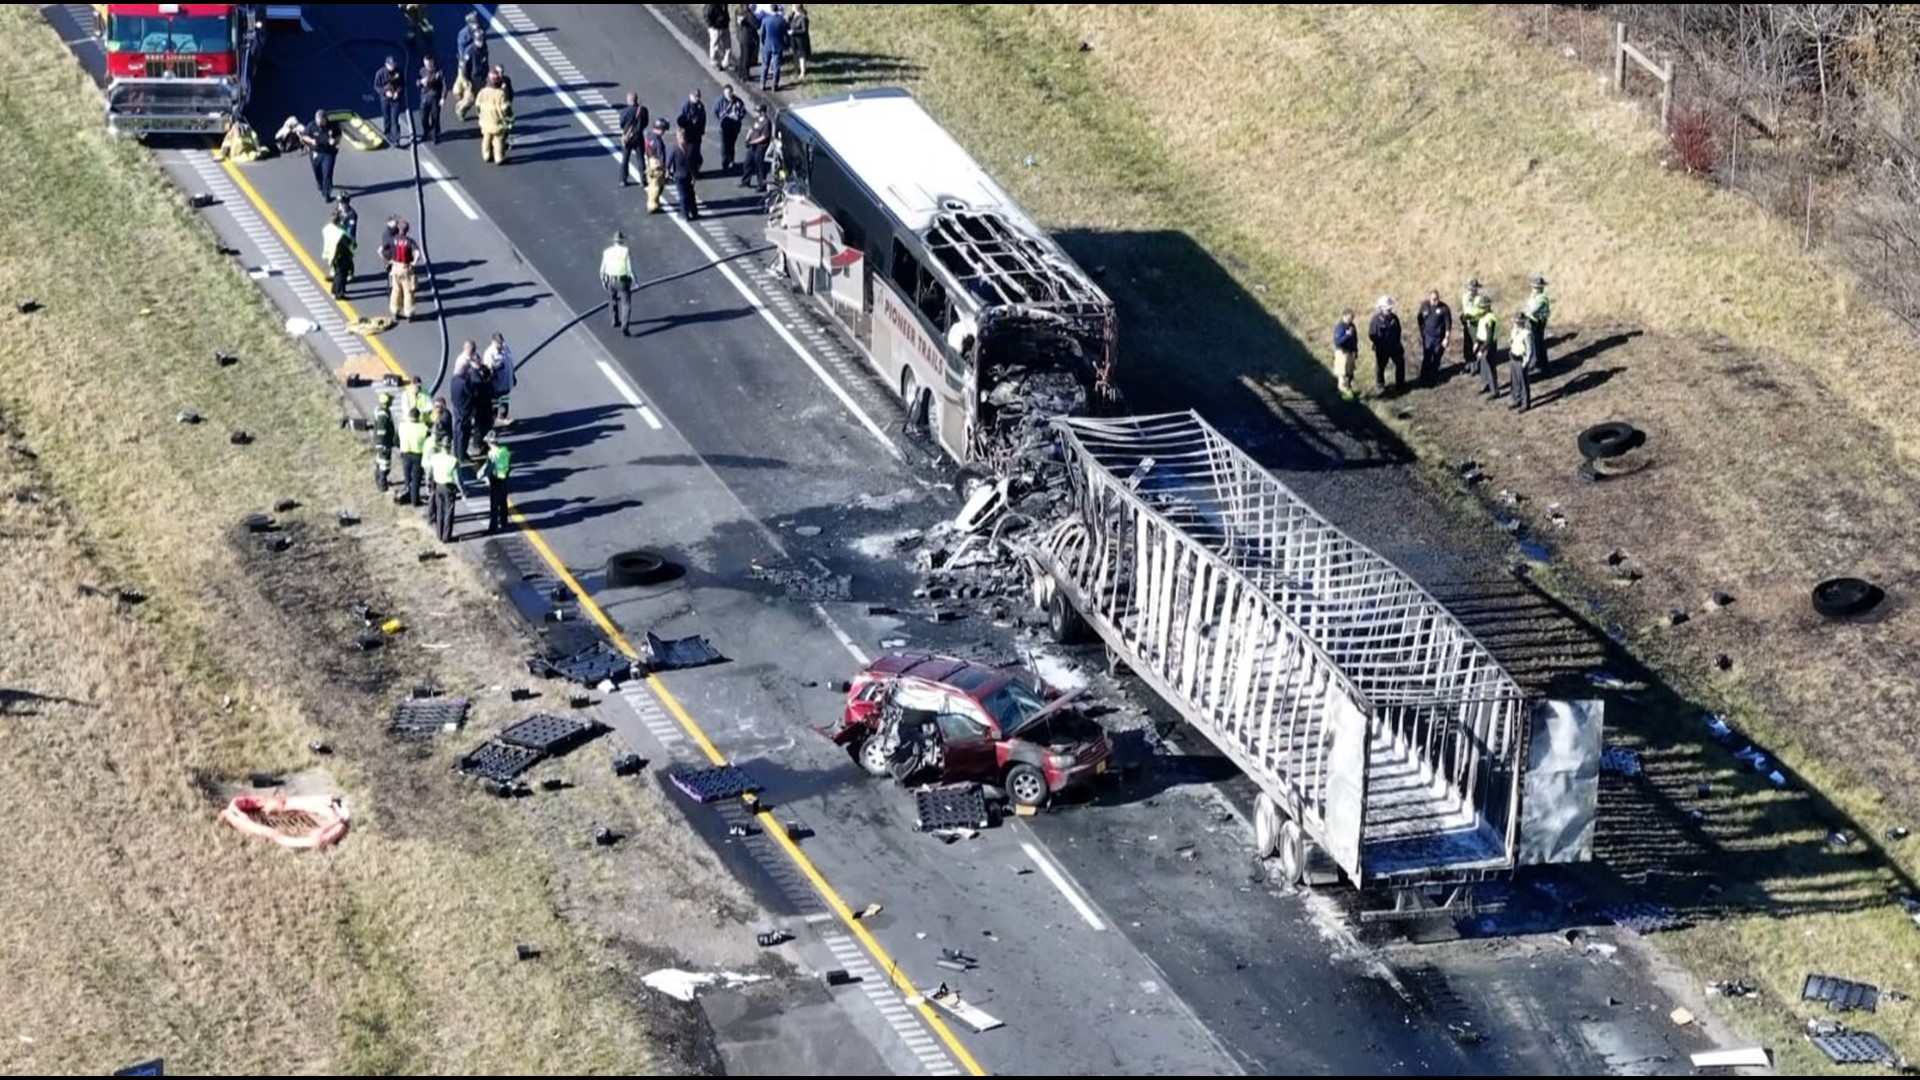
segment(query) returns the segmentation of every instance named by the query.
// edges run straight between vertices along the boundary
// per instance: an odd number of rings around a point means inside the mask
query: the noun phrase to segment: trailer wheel
[[[1076,645],[1085,643],[1089,637],[1089,628],[1062,590],[1056,587],[1047,603],[1049,628],[1056,643],[1063,645]]]
[[[1049,791],[1045,777],[1039,768],[1027,763],[1016,763],[1009,768],[1005,776],[1005,791],[1009,799],[1017,805],[1037,808],[1046,802]]]
[[[868,774],[875,777],[885,777],[890,775],[889,758],[882,739],[876,736],[863,740],[855,750],[853,755],[857,764]]]
[[[1257,799],[1254,818],[1255,848],[1256,856],[1261,859],[1272,858],[1279,847],[1281,831],[1285,816],[1277,801],[1263,793]]]
[[[1277,878],[1280,883],[1289,887],[1298,886],[1304,878],[1306,867],[1306,844],[1304,832],[1297,820],[1288,819],[1280,827],[1277,850],[1275,854],[1278,872]]]

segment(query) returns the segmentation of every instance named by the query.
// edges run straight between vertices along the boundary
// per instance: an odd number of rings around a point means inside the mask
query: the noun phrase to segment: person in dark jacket
[[[690,221],[698,217],[695,184],[700,167],[698,144],[689,138],[684,126],[678,133],[675,147],[668,152],[665,165],[666,178],[674,184],[682,216]]]
[[[459,120],[466,121],[480,89],[486,85],[488,73],[491,67],[487,33],[476,12],[469,12],[456,41],[455,96],[454,112]]]
[[[641,103],[637,92],[628,92],[625,106],[619,113],[618,120],[620,129],[619,142],[621,150],[620,169],[620,186],[624,188],[631,183],[631,156],[637,151],[642,155],[644,173],[645,151],[644,143],[650,120],[649,110]]]
[[[424,58],[417,84],[419,88],[419,122],[415,136],[436,146],[439,142],[441,131],[441,114],[444,104],[444,74],[439,67],[435,58],[429,55]]]
[[[1353,400],[1353,388],[1359,339],[1353,309],[1345,309],[1333,330],[1332,341],[1335,357],[1336,374],[1340,395],[1346,400]]]
[[[731,66],[731,42],[728,4],[709,4],[704,6],[703,18],[708,31],[709,58],[718,70],[725,71]]]
[[[760,90],[778,92],[787,44],[788,22],[780,7],[776,5],[762,16],[759,23],[761,50]]]
[[[1394,389],[1403,389],[1405,380],[1405,354],[1402,326],[1397,314],[1394,299],[1390,296],[1381,296],[1376,305],[1376,310],[1370,321],[1368,335],[1375,362],[1375,394],[1383,397],[1386,392],[1386,373],[1389,363],[1394,367]]]
[[[756,104],[753,122],[747,133],[746,144],[746,156],[740,184],[758,191],[765,190],[767,175],[767,156],[771,144],[773,125],[765,102]]]
[[[404,77],[394,56],[387,56],[382,66],[373,75],[373,87],[383,109],[383,135],[388,145],[397,148],[401,146],[401,117],[404,110]]]
[[[735,27],[736,36],[734,56],[737,77],[744,81],[751,77],[754,59],[758,51],[759,29],[759,18],[752,5],[740,5],[740,12]]]
[[[1443,300],[1439,291],[1433,289],[1417,311],[1417,319],[1422,345],[1422,355],[1418,379],[1422,385],[1431,386],[1437,382],[1440,368],[1450,341],[1453,320],[1451,309]]]
[[[731,85],[724,85],[721,99],[715,104],[714,113],[719,125],[721,145],[721,169],[724,174],[731,174],[734,168],[737,142],[747,114],[746,102],[737,96]]]
[[[339,125],[329,118],[324,109],[316,110],[313,123],[300,137],[302,142],[311,153],[311,166],[315,181],[325,203],[333,201],[334,174],[340,139]]]
[[[676,126],[685,137],[697,160],[701,155],[703,139],[708,120],[708,114],[700,90],[695,88],[683,104],[676,118]]]

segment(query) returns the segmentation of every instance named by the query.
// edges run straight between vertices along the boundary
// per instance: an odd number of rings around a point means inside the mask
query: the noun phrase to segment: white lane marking
[[[653,411],[619,372],[605,359],[595,361],[599,368],[620,395],[635,409],[653,431],[663,430],[663,425]]]
[[[810,606],[834,636],[859,665],[864,667],[870,663],[871,657],[863,651],[849,634],[834,620],[821,603],[815,602]]]
[[[1020,845],[1028,856],[1089,925],[1094,931],[1103,931],[1107,928],[1090,903],[1068,879],[1033,843],[1022,841]]]
[[[460,192],[449,176],[434,162],[423,158],[421,162],[424,171],[429,175],[463,215],[470,221],[478,221],[480,216],[477,211]]]
[[[747,286],[730,267],[719,263],[719,257],[690,223],[676,215],[670,218],[706,259],[715,263],[718,271],[835,396],[896,460],[905,461],[904,453],[876,422],[828,372],[803,344],[790,332],[758,294]],[[575,100],[535,57],[519,37],[508,32],[509,24],[483,5],[473,4],[474,9],[482,15],[538,78],[553,91],[555,97],[612,157],[620,157],[619,149],[597,124],[588,110]],[[636,178],[644,179],[638,171],[630,168]]]

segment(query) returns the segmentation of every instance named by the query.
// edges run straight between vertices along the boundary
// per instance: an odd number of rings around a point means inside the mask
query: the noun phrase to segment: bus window
[[[919,284],[921,273],[919,265],[911,252],[903,243],[896,239],[892,244],[890,274],[894,283],[909,297],[917,297],[919,292]]]
[[[927,275],[922,282],[916,300],[921,313],[944,335],[951,325],[951,314],[947,291],[932,275]]]

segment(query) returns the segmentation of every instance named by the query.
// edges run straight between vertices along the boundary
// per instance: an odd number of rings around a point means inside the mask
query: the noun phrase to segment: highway
[[[637,6],[508,5],[484,9],[517,92],[515,142],[505,167],[480,163],[475,125],[447,118],[447,137],[421,155],[429,177],[425,242],[454,344],[502,331],[519,355],[559,333],[522,367],[514,397],[517,535],[479,540],[485,501],[468,501],[461,549],[488,566],[537,627],[542,601],[519,581],[526,572],[566,567],[589,623],[602,616],[624,639],[705,634],[731,662],[628,686],[600,706],[601,717],[663,770],[724,757],[759,777],[776,820],[798,822],[802,839],[727,833],[751,817],[742,805],[688,806],[688,816],[796,940],[779,948],[801,968],[860,976],[757,1025],[732,1023],[714,995],[707,1007],[731,1072],[792,1074],[1219,1075],[1238,1073],[1591,1074],[1661,1054],[1660,1018],[1606,1010],[1618,983],[1591,978],[1586,957],[1552,954],[1509,969],[1463,962],[1446,1010],[1433,1008],[1436,961],[1412,990],[1388,970],[1401,962],[1356,944],[1318,900],[1277,891],[1250,872],[1244,785],[1206,755],[1153,754],[1130,742],[1143,772],[1093,803],[1013,821],[951,846],[914,831],[908,794],[865,777],[810,727],[834,720],[841,698],[827,688],[895,637],[926,647],[1013,652],[1009,632],[976,616],[951,625],[867,613],[871,605],[913,612],[916,574],[873,539],[950,518],[959,505],[953,472],[902,431],[900,411],[848,347],[766,276],[758,205],[728,179],[705,180],[701,221],[645,214],[641,187],[619,188],[607,113],[630,89],[668,118],[695,85],[715,99],[719,83],[655,11]],[[212,218],[278,306],[321,325],[310,339],[329,367],[360,348],[312,276],[325,209],[302,156],[225,169],[198,151],[162,153],[185,187],[220,197]],[[388,4],[308,7],[312,32],[274,42],[251,112],[261,134],[319,107],[356,109],[378,121],[370,73],[398,44],[400,20]],[[363,256],[348,305],[361,316],[386,310],[373,250],[388,212],[418,219],[409,153],[343,151],[335,183],[355,194]],[[612,332],[598,306],[597,254],[617,228],[631,237],[638,276],[659,280],[634,296],[635,337]],[[378,336],[378,353],[432,382],[442,356],[439,327],[424,319]],[[664,552],[687,572],[666,586],[613,589],[600,570],[609,555],[640,546]],[[908,997],[945,981],[1006,1025],[978,1034]],[[796,600],[755,567],[853,579],[847,600]],[[464,7],[433,6],[445,66]],[[971,953],[981,966],[962,975],[936,966],[942,947]],[[1492,1035],[1472,1046],[1448,1029],[1465,1021]],[[54,24],[76,38],[71,6],[48,10]],[[1538,991],[1560,1003],[1515,1002]]]

